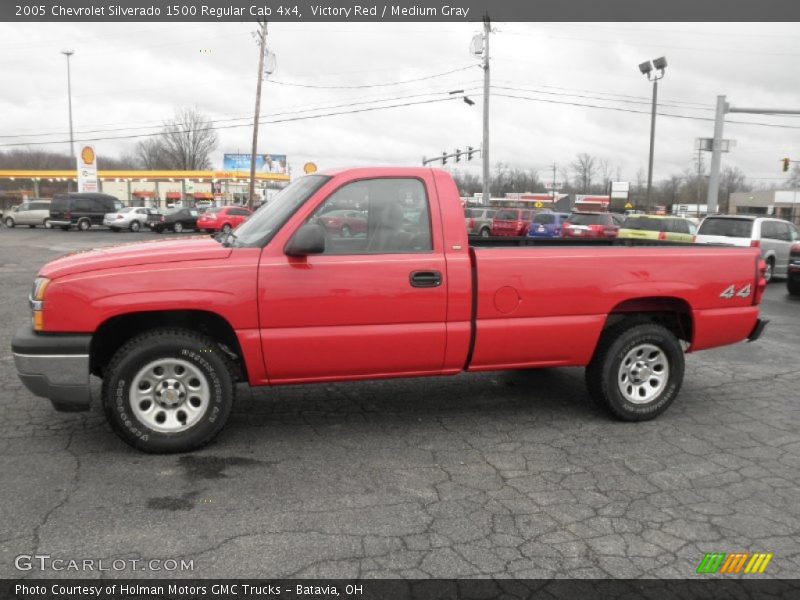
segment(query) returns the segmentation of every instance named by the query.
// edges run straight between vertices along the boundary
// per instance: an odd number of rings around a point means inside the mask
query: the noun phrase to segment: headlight
[[[32,323],[34,331],[41,331],[43,328],[43,303],[46,290],[50,282],[48,278],[39,277],[35,279],[29,301],[32,312]]]

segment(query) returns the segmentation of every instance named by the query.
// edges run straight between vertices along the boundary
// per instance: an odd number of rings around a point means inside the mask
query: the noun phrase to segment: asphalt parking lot
[[[26,295],[40,265],[72,250],[160,237],[150,233],[73,232],[0,228],[0,545],[0,577],[182,577],[641,577],[690,578],[706,552],[774,552],[764,577],[798,578],[800,567],[800,301],[788,298],[783,280],[769,286],[762,307],[771,324],[760,341],[687,356],[686,382],[677,403],[658,420],[636,424],[614,422],[589,402],[580,369],[460,375],[453,378],[382,381],[251,390],[242,386],[231,420],[214,445],[190,455],[148,456],[130,449],[110,431],[96,402],[90,413],[61,414],[23,388],[15,374],[10,348],[12,332],[29,318]],[[183,559],[193,561],[194,571],[17,571],[15,556],[39,553],[65,559]]]

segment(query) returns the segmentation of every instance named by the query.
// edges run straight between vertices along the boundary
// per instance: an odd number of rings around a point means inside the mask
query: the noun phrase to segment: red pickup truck
[[[461,372],[585,365],[589,394],[619,419],[634,421],[652,418],[664,411],[678,395],[684,373],[684,353],[757,338],[765,327],[758,308],[765,283],[758,249],[677,245],[623,246],[610,241],[468,240],[457,188],[448,173],[425,168],[365,168],[308,175],[297,180],[228,235],[147,242],[71,254],[43,266],[31,292],[32,323],[18,331],[11,344],[19,377],[34,394],[50,399],[58,410],[84,410],[90,403],[89,374],[103,378],[102,403],[111,426],[128,443],[147,452],[184,452],[208,443],[227,421],[239,381],[255,386],[413,376],[452,375]],[[366,229],[345,235],[324,226],[324,215],[332,210],[355,210],[365,215]]]

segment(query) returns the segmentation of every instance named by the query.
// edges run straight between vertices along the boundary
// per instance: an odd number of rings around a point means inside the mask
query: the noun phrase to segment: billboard
[[[286,155],[278,154],[256,154],[256,171],[264,173],[288,174]],[[231,154],[225,153],[223,163],[223,170],[230,171],[242,171],[249,172],[251,167],[251,154]]]

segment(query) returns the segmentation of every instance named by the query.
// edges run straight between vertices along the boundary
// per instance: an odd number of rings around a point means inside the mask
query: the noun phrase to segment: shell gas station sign
[[[97,157],[93,146],[89,145],[81,146],[80,152],[77,158],[78,192],[98,192],[97,169]]]

